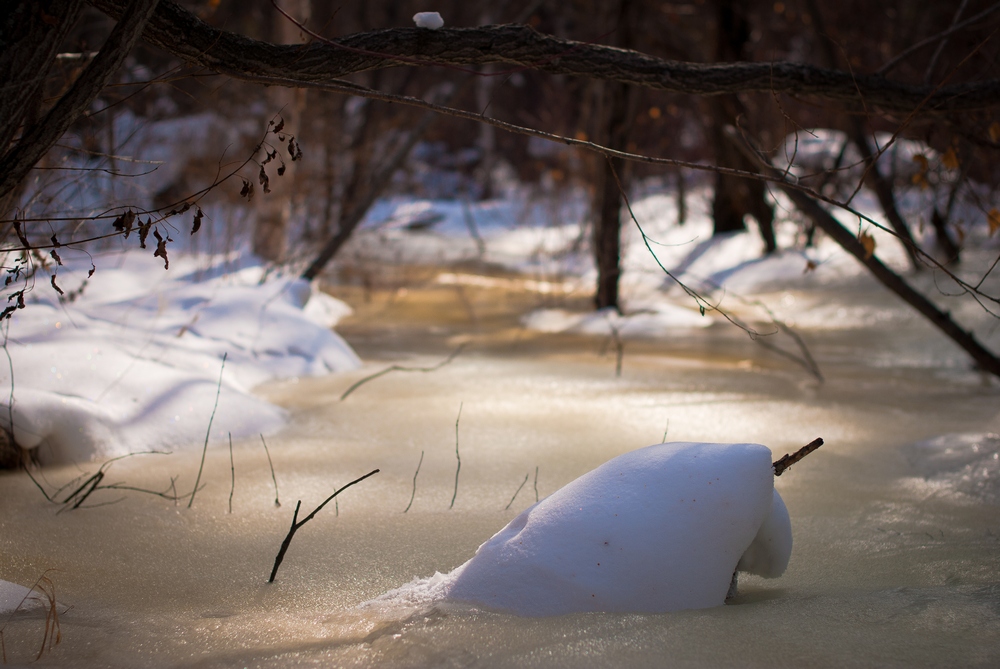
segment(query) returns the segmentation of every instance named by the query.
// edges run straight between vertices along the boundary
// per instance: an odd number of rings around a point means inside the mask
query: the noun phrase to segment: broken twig
[[[824,444],[823,438],[818,438],[791,454],[787,454],[773,463],[774,476],[779,476],[794,464],[798,462]]]
[[[464,401],[460,406],[455,425],[455,430],[456,444],[455,448],[457,464],[456,469],[454,491],[449,510],[453,509],[457,494],[458,484],[461,461],[459,451],[459,423]]]
[[[417,476],[421,467],[424,456],[424,451],[422,450],[421,454],[413,479],[413,486],[412,490],[411,497],[407,506],[402,513],[406,513],[411,507],[415,497],[416,483]]]
[[[436,365],[429,367],[407,367],[399,365],[394,365],[361,379],[350,386],[342,395],[340,400],[343,401],[358,388],[362,385],[393,371],[416,372],[433,372],[445,366],[454,360],[461,352],[465,348],[465,343],[458,347],[444,360]]]
[[[201,461],[195,484],[189,499],[188,508],[191,508],[199,485],[203,470],[211,428],[217,408],[219,399],[221,392],[221,383],[228,352],[225,352],[223,356],[215,401],[206,432],[206,434]]]
[[[508,504],[505,508],[505,510],[509,510],[514,501],[527,482],[529,478],[530,474],[526,474],[525,479],[516,491]],[[536,469],[536,475],[537,473],[537,467]]]
[[[275,507],[281,507],[278,494],[278,486],[276,480],[275,472],[269,451],[269,450],[262,434],[260,434],[260,437],[265,449],[270,469],[275,490]]]
[[[352,481],[338,489],[318,506],[307,516],[303,520],[298,521],[298,515],[301,505],[301,500],[298,501],[294,512],[291,526],[281,545],[277,555],[269,578],[267,583],[273,583],[277,572],[283,560],[289,546],[294,535],[303,525],[316,516],[318,512],[344,490],[372,476],[381,470],[376,469]]]

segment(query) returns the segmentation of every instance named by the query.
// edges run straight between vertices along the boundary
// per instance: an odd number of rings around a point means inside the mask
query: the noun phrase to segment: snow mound
[[[736,569],[770,578],[782,575],[788,563],[792,542],[788,511],[774,487],[770,449],[756,444],[668,443],[650,446],[620,456],[582,476],[523,512],[478,549],[474,557],[447,575],[416,580],[373,601],[414,606],[429,599],[466,603],[527,616],[548,616],[579,612],[663,612],[723,605]]]
[[[9,345],[12,370],[0,371],[0,415],[13,420],[14,440],[24,449],[36,449],[44,462],[76,462],[146,450],[200,444],[219,394],[212,438],[223,439],[228,432],[236,438],[274,432],[284,424],[287,412],[251,394],[252,388],[275,379],[321,374],[352,369],[361,364],[353,351],[330,327],[350,309],[333,298],[313,291],[309,283],[291,277],[266,279],[263,268],[248,261],[213,259],[176,258],[167,273],[155,258],[130,252],[116,258],[117,268],[99,267],[84,292],[72,301],[60,302],[52,292],[39,288],[30,294],[30,303],[13,317]],[[83,281],[91,263],[75,267],[67,261],[58,278],[67,287]]]
[[[1000,504],[1000,434],[956,434],[944,435],[905,447],[904,452],[910,463],[925,481],[943,485],[947,488],[975,499],[993,504]]]
[[[444,23],[443,19],[438,12],[418,12],[413,18],[415,25],[422,28],[437,29],[443,27]]]

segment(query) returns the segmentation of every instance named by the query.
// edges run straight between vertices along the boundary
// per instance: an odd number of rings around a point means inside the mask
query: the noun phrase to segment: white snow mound
[[[479,548],[473,558],[449,574],[446,598],[527,616],[546,616],[580,612],[661,612],[712,607],[724,603],[735,569],[773,578],[783,573],[791,552],[791,529],[787,509],[773,486],[771,451],[762,445],[678,442],[654,445],[619,456],[581,477],[526,510]]]
[[[417,27],[436,29],[443,27],[444,23],[443,19],[438,12],[420,12],[414,15],[413,19]]]

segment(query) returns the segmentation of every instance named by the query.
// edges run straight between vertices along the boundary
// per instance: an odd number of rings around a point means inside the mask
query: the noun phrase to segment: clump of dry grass
[[[29,592],[9,615],[0,628],[0,652],[4,664],[8,663],[5,632],[10,622],[18,612],[23,612],[29,604],[35,603],[41,606],[44,611],[44,622],[42,638],[35,660],[40,659],[47,651],[51,651],[61,640],[61,630],[55,592],[55,586],[49,575],[52,570],[46,570],[35,582],[31,587]]]

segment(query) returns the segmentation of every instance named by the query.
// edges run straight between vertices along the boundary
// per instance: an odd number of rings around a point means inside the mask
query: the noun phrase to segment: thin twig
[[[221,385],[222,377],[228,352],[224,352],[220,372],[215,401],[206,432],[206,434],[201,461],[196,481],[189,500],[188,508],[191,508],[199,485],[203,470],[211,428],[217,408],[220,394],[221,394]]]
[[[228,503],[228,513],[232,514],[232,503],[235,486],[235,471],[233,453],[233,447],[231,433],[228,433],[229,441],[229,449],[231,464],[231,490]]]
[[[779,476],[794,464],[798,462],[824,444],[823,438],[818,438],[791,454],[787,454],[773,463],[774,476]]]
[[[536,466],[534,481],[533,481],[536,504],[539,500],[538,483],[538,478],[539,468],[540,467]]]
[[[296,532],[306,523],[314,517],[325,505],[338,496],[341,492],[354,485],[379,472],[379,469],[376,469],[352,481],[338,489],[318,506],[307,516],[303,520],[298,521],[298,515],[301,505],[301,500],[298,501],[293,515],[292,523],[288,533],[282,542],[274,563],[272,571],[267,583],[273,583],[277,572],[282,562],[293,537]]]
[[[424,456],[424,452],[422,449],[420,458],[415,472],[413,478],[413,486],[412,490],[411,497],[407,506],[402,513],[406,513],[411,507],[415,497],[416,484],[417,476],[421,467]]]
[[[342,395],[340,400],[343,401],[358,388],[362,385],[366,383],[393,371],[416,372],[433,372],[445,366],[453,361],[461,352],[465,348],[465,343],[458,347],[443,361],[431,367],[407,367],[399,365],[394,365],[361,379],[350,386]]]
[[[275,472],[266,442],[262,434],[260,434],[260,437],[265,449],[270,469],[275,490],[275,507],[281,507],[278,494],[278,486],[276,480]]]
[[[521,485],[517,489],[512,498],[508,504],[505,508],[505,510],[509,510],[516,498],[519,493],[523,488],[527,482],[529,478],[530,474],[526,474],[525,478]]]
[[[461,461],[459,451],[459,423],[464,401],[460,406],[455,425],[455,450],[457,463],[456,470],[454,491],[449,510],[453,509],[457,494],[458,484]]]
[[[669,419],[668,417],[666,424],[661,444],[662,443],[666,443],[666,439],[668,434],[669,428]]]

